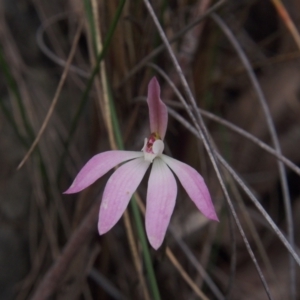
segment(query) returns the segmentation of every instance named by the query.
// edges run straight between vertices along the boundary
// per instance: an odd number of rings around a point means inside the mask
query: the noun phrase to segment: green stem
[[[153,267],[149,249],[143,224],[138,206],[135,197],[133,196],[130,202],[137,228],[138,235],[143,249],[143,253],[145,265],[148,274],[148,278],[150,283],[150,285],[152,292],[153,299],[157,300],[161,300],[160,295],[154,270]]]
[[[90,0],[84,0],[84,4],[85,10],[87,17],[92,38],[93,38],[93,49],[97,54],[96,48],[97,50],[95,38],[96,34],[94,19],[93,12],[92,13],[92,8]]]

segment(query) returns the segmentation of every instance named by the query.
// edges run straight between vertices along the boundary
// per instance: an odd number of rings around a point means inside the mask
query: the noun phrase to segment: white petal
[[[146,219],[146,231],[150,243],[154,249],[158,249],[162,243],[174,209],[177,192],[177,185],[174,176],[164,161],[159,158],[156,158],[153,163],[151,173],[149,178],[147,194]]]

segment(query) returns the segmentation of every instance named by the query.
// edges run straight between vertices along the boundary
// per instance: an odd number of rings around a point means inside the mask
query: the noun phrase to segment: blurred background
[[[119,148],[123,142],[125,149],[139,151],[149,133],[148,110],[145,100],[149,80],[155,75],[161,84],[162,98],[172,110],[165,142],[168,155],[189,164],[200,172],[208,185],[220,222],[209,221],[198,211],[183,189],[179,188],[176,206],[164,244],[158,251],[148,248],[161,299],[283,299],[299,299],[299,267],[268,222],[269,217],[298,252],[300,200],[299,172],[300,154],[300,35],[300,2],[295,0],[243,0],[239,1],[185,0],[154,0],[151,4],[186,78],[209,133],[212,148],[222,156],[243,180],[267,213],[262,215],[245,191],[218,161],[219,168],[232,205],[245,235],[243,239],[206,149],[191,127],[195,125],[162,72],[174,83],[189,104],[179,75],[174,66],[169,52],[163,48],[163,41],[144,1],[90,0],[63,1],[59,0],[2,0],[0,4],[0,299],[158,299],[145,259],[145,251],[141,244],[131,209],[127,210],[131,227],[122,220],[107,234],[99,236],[97,232],[97,214],[102,192],[111,172],[79,194],[63,195],[82,166],[96,153]],[[137,201],[145,203],[148,174],[138,189]],[[38,136],[37,144],[19,169],[20,163]],[[240,57],[243,53],[250,63],[248,70]],[[260,89],[253,86],[253,77],[260,86],[264,97],[260,97]],[[274,151],[274,140],[279,142],[281,153]],[[257,138],[248,140],[245,131]],[[190,107],[191,114],[197,115],[197,109]],[[247,250],[249,244],[253,252],[252,258]],[[231,41],[225,32],[232,32]]]

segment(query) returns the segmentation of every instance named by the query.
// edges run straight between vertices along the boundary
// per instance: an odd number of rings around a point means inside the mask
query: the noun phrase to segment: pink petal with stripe
[[[207,218],[218,221],[218,218],[215,211],[214,206],[211,199],[210,194],[202,176],[194,169],[186,164],[165,155],[162,155],[162,158],[173,171],[177,176],[182,185],[191,199],[197,207]]]
[[[154,161],[148,183],[146,214],[146,230],[149,241],[151,245],[154,249],[158,249],[161,245],[164,239],[168,225],[175,206],[175,202],[177,194],[177,185],[174,176],[169,168],[162,159],[156,158]]]
[[[125,210],[131,198],[133,193],[135,192],[150,164],[150,162],[145,161],[144,158],[137,158],[123,165],[116,170],[109,179],[104,190],[103,195],[102,201],[100,207],[98,226],[99,234],[103,234],[110,230],[118,221],[121,217]]]
[[[93,183],[99,178],[105,174],[115,166],[125,161],[144,156],[142,152],[128,151],[120,151],[116,150],[114,151],[109,151],[98,154],[91,158],[84,166],[80,171],[76,177],[72,184],[68,190],[63,193],[68,194],[75,193],[79,192],[89,186]]]
[[[166,105],[164,104],[160,98],[160,86],[156,78],[157,77],[153,77],[150,82],[148,86],[148,96],[147,100],[149,109],[149,113],[150,125],[151,133],[158,133],[161,139],[163,140],[165,136],[167,127],[168,119],[168,114]]]

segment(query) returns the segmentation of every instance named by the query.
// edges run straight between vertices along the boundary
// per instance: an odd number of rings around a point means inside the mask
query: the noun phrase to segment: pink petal
[[[162,155],[162,158],[173,171],[177,176],[182,185],[191,199],[197,207],[207,218],[218,221],[218,218],[215,211],[214,206],[211,200],[210,194],[202,176],[194,169],[186,164],[165,155]]]
[[[149,110],[150,125],[151,133],[158,133],[161,139],[164,139],[166,132],[168,120],[168,114],[166,105],[164,104],[160,98],[160,87],[156,77],[153,77],[150,82],[148,86],[148,97],[147,99]]]
[[[147,196],[146,219],[146,230],[149,241],[151,245],[154,249],[158,249],[161,245],[165,236],[170,219],[174,209],[177,192],[177,185],[174,176],[164,161],[159,158],[156,158],[153,163],[151,173],[149,178]]]
[[[117,222],[120,219],[128,204],[130,199],[140,183],[144,175],[150,164],[150,162],[145,161],[144,158],[138,158],[123,165],[115,171],[109,179],[104,190],[99,215],[98,228],[99,234],[103,234],[110,230]]]
[[[109,151],[98,154],[91,158],[84,166],[80,171],[76,177],[72,184],[68,190],[63,193],[66,194],[76,193],[84,189],[93,183],[102,176],[115,166],[125,161],[143,156],[143,152],[125,151],[120,151],[116,150],[114,151]]]

